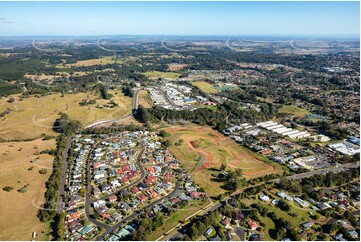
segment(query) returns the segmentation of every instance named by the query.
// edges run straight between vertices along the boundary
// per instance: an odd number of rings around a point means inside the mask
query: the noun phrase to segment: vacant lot
[[[188,64],[169,64],[168,66],[168,70],[173,71],[178,71],[188,66]]]
[[[260,157],[251,151],[239,145],[227,137],[224,136],[218,132],[213,130],[209,127],[196,126],[178,127],[166,128],[165,130],[171,134],[170,139],[172,144],[170,147],[171,152],[181,161],[184,168],[194,176],[192,176],[201,187],[204,188],[209,196],[215,196],[225,191],[220,187],[222,184],[211,181],[212,175],[216,174],[215,170],[220,168],[222,163],[226,163],[229,168],[233,169],[238,168],[242,169],[244,176],[250,178],[272,173],[277,173],[282,171],[279,166],[273,166],[266,163],[255,157]]]
[[[121,64],[123,62],[121,61],[116,59],[115,57],[111,56],[108,56],[97,59],[92,59],[77,61],[76,63],[70,64],[60,64],[55,67],[61,68],[65,68],[64,67],[68,68],[75,67],[81,67],[99,65],[104,65],[117,63]]]
[[[151,79],[165,78],[170,79],[174,79],[178,78],[181,74],[173,72],[167,72],[153,71],[149,71],[144,73],[142,73],[146,76]]]
[[[208,93],[216,93],[219,91],[213,87],[213,85],[207,82],[203,81],[195,81],[197,82],[192,82],[192,85],[197,87],[201,89],[203,92]]]
[[[285,113],[294,115],[296,117],[304,117],[308,114],[311,113],[305,109],[300,108],[294,105],[285,105],[287,106],[283,106],[280,110],[279,108],[279,113]]]
[[[0,118],[0,137],[5,140],[14,139],[27,139],[39,137],[41,134],[56,135],[52,128],[53,123],[59,116],[59,112],[67,113],[70,117],[81,121],[84,126],[88,125],[97,121],[113,119],[123,116],[131,112],[131,98],[125,96],[120,92],[112,92],[112,98],[119,106],[112,108],[96,108],[98,104],[104,105],[110,101],[106,100],[98,99],[95,104],[87,106],[80,106],[79,103],[84,99],[88,100],[100,98],[98,94],[93,93],[65,94],[62,98],[61,94],[54,94],[38,98],[34,97],[26,98],[19,102],[19,96],[14,96],[15,100],[12,104],[7,102],[8,98],[0,99],[0,113],[8,109],[11,112]]]
[[[139,93],[139,105],[141,105],[146,108],[150,108],[154,105],[153,104],[149,96],[148,91],[144,90],[141,90]]]
[[[34,155],[35,152],[47,149],[55,148],[55,139],[46,141],[36,140],[29,142],[10,142],[0,143],[0,209],[1,216],[0,217],[0,240],[31,240],[32,232],[36,231],[37,235],[36,239],[41,241],[43,234],[40,232],[43,231],[45,224],[40,222],[37,216],[38,209],[34,205],[41,205],[44,201],[45,184],[52,171],[52,167],[53,157],[48,155]],[[17,190],[27,184],[29,184],[26,193],[19,193]],[[1,189],[6,186],[14,187],[10,192],[6,192]],[[47,171],[45,175],[40,174],[39,170],[46,167]],[[34,161],[32,164],[30,161]]]

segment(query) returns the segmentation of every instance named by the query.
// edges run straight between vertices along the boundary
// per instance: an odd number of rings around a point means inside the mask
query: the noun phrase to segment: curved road
[[[106,230],[103,234],[96,238],[97,241],[103,241],[105,236],[106,236],[116,229],[135,218],[140,214],[138,212],[134,212],[134,213],[127,217],[122,220],[115,225],[107,229]],[[164,199],[172,197],[175,197],[179,195],[181,191],[179,188],[180,184],[180,180],[177,180],[174,190],[169,194],[147,205],[142,209],[146,209],[151,207],[162,202]]]

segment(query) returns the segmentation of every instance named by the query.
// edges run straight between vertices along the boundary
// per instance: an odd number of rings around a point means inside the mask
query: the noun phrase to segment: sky
[[[55,35],[186,35],[333,35],[360,35],[360,2],[355,2],[0,2],[0,36]]]

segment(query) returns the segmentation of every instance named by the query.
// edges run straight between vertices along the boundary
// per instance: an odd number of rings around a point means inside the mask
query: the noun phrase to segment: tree
[[[3,190],[7,192],[11,192],[9,191],[13,190],[13,187],[8,186],[4,186],[6,187],[3,187]]]
[[[46,174],[47,173],[47,169],[43,168],[40,170],[39,169],[39,173],[42,174]]]
[[[289,204],[285,201],[284,200],[280,200],[278,205],[281,210],[287,211],[287,212],[291,210],[291,208]]]
[[[165,147],[169,147],[171,145],[171,141],[168,139],[164,141],[163,144]]]
[[[287,237],[286,236],[287,230],[284,228],[277,228],[276,231],[276,239],[279,241],[283,238]]]
[[[159,136],[164,137],[162,138],[166,137],[169,137],[171,135],[164,130],[162,130],[159,132]]]
[[[345,219],[350,220],[350,219],[352,215],[350,211],[346,210],[343,215]]]
[[[136,119],[139,119],[137,120],[143,123],[146,123],[150,121],[151,120],[151,116],[147,109],[145,108],[141,105],[139,105],[137,112],[135,116]]]
[[[227,166],[225,162],[223,162],[220,168],[220,170],[224,171],[225,170]]]
[[[57,234],[58,240],[63,240],[63,237],[65,233],[65,227],[64,222],[65,224],[65,219],[66,215],[64,211],[63,213],[60,214],[58,219],[57,228]]]

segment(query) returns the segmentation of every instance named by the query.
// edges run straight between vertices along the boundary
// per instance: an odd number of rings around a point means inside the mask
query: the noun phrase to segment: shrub
[[[44,168],[43,167],[40,171],[39,169],[39,173],[42,174],[46,174],[47,172],[48,171]]]
[[[6,187],[3,187],[3,190],[7,192],[11,192],[9,191],[13,190],[13,187],[8,186],[4,186]]]

